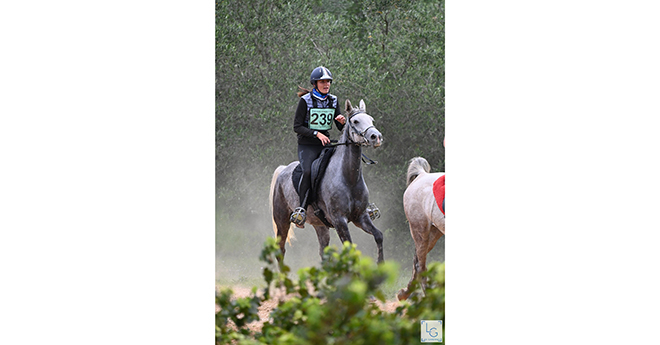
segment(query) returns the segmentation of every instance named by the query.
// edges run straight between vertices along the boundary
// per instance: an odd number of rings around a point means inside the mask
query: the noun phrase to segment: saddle
[[[325,225],[329,227],[334,227],[326,219],[322,210],[316,204],[320,183],[323,177],[331,156],[332,156],[336,147],[332,146],[323,149],[319,157],[312,162],[311,180],[311,184],[307,201],[307,204],[311,205],[315,209],[314,213],[318,218],[322,220]],[[294,169],[292,175],[292,182],[297,193],[300,197],[300,192],[298,189],[300,181],[302,177],[302,168],[299,162],[298,164]]]

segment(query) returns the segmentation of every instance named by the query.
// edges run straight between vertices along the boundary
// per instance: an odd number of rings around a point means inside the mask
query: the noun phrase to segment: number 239
[[[326,114],[312,113],[311,116],[311,124],[324,126],[331,123],[333,114],[330,113]],[[318,121],[319,119],[320,117],[320,121]]]

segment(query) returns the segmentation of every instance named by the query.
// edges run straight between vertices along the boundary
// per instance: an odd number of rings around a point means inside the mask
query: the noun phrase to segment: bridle
[[[357,110],[355,110],[348,114],[348,119],[347,121],[349,126],[349,130],[351,130],[355,133],[362,137],[363,141],[359,142],[356,142],[352,140],[351,135],[348,136],[348,140],[357,145],[362,146],[368,146],[369,144],[365,136],[366,132],[370,129],[375,127],[376,126],[372,125],[368,127],[361,132],[350,122],[351,118],[359,114],[366,114],[365,112]]]
[[[373,125],[369,126],[361,132],[350,122],[351,118],[359,114],[366,114],[365,112],[357,110],[353,110],[348,115],[347,122],[349,126],[349,131],[356,133],[362,137],[363,141],[359,142],[353,141],[349,132],[348,141],[349,142],[339,143],[335,140],[331,140],[331,144],[329,146],[349,145],[353,144],[359,146],[370,146],[365,136],[366,132],[370,129],[376,127]],[[362,161],[367,164],[376,164],[379,162],[371,160],[362,152]]]

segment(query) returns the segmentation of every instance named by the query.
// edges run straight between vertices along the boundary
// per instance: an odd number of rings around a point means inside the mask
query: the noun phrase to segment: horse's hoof
[[[297,207],[291,215],[290,218],[290,222],[294,223],[297,227],[302,228],[304,228],[304,226],[306,218],[305,211],[302,207]]]

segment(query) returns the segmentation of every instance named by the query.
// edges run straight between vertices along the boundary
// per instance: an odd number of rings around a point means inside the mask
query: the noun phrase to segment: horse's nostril
[[[372,134],[371,137],[372,140],[374,140],[378,137],[374,134]]]

